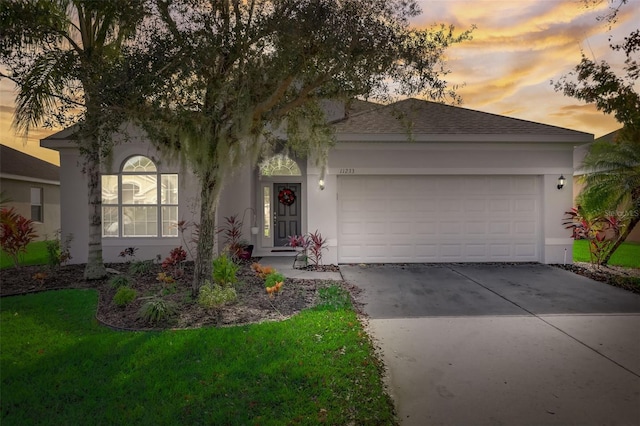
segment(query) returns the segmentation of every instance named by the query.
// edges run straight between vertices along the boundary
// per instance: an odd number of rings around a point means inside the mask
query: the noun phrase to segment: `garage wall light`
[[[566,180],[564,176],[562,174],[558,179],[557,189],[559,190],[563,188],[565,184]]]
[[[318,184],[320,190],[324,190],[325,188],[325,169],[323,168],[320,175],[319,179]]]

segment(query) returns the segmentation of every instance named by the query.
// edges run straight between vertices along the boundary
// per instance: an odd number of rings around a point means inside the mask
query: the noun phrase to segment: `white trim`
[[[593,135],[589,134],[565,135],[533,134],[513,135],[515,134],[426,134],[394,133],[390,134],[378,133],[336,133],[336,140],[339,142],[390,142],[394,141],[407,142],[468,142],[475,143],[498,142],[521,143],[543,143],[547,142],[558,143],[562,143],[585,144],[593,141]]]
[[[406,141],[399,142],[374,142],[369,144],[358,142],[341,142],[333,146],[331,150],[339,151],[346,150],[355,150],[378,151],[383,150],[406,151],[466,151],[470,150],[485,151],[513,151],[520,152],[524,150],[539,151],[572,151],[574,146],[572,143],[520,143],[518,144],[495,141],[489,141],[485,143],[471,143],[462,141],[454,143],[439,141],[427,144],[417,144]]]
[[[340,176],[369,175],[534,175],[557,174],[559,175],[564,173],[568,174],[566,167],[538,168],[505,168],[501,169],[493,168],[417,168],[385,168],[381,167],[375,168],[368,168],[354,167],[352,173],[346,174],[339,173],[342,168],[328,168],[328,174],[334,174]]]
[[[57,181],[49,180],[29,177],[11,174],[0,173],[0,179],[8,179],[21,181],[46,184],[55,185],[59,186],[61,182]]]
[[[175,245],[180,245],[182,244],[180,236],[174,237],[102,237],[102,245],[105,247],[119,247],[128,246],[153,247],[158,246],[159,243],[166,243],[171,241],[175,242]]]

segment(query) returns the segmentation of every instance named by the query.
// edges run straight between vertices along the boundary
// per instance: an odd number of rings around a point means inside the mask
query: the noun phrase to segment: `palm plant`
[[[88,181],[89,227],[88,260],[85,272],[86,279],[97,279],[106,275],[102,257],[101,202],[100,166],[109,153],[113,140],[112,135],[126,117],[124,97],[132,92],[131,87],[123,87],[131,81],[131,72],[123,66],[122,53],[126,41],[132,38],[144,14],[144,0],[120,0],[100,1],[78,0],[15,0],[0,3],[0,26],[3,30],[3,36],[0,40],[0,78],[6,78],[14,82],[18,89],[13,127],[26,134],[33,126],[65,127],[76,124],[75,137],[84,161],[83,167]]]
[[[606,264],[614,252],[630,233],[640,220],[640,131],[624,128],[613,143],[604,142],[597,142],[593,144],[583,163],[586,173],[583,178],[585,187],[578,197],[578,201],[586,212],[610,217],[620,217],[624,224],[618,237],[602,260],[602,264]]]

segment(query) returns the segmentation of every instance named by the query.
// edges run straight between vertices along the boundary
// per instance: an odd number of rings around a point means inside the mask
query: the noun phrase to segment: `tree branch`
[[[53,93],[48,91],[43,93],[45,93],[49,96],[61,100],[66,103],[76,106],[85,108],[85,104],[75,101],[67,97]],[[16,84],[16,85],[21,86],[21,81],[13,77],[2,72],[0,72],[0,77],[8,79]]]

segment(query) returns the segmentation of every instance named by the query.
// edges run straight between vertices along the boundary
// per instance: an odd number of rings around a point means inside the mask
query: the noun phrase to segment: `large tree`
[[[233,168],[248,161],[255,161],[264,149],[279,143],[299,154],[313,153],[322,163],[323,152],[333,139],[321,106],[323,100],[347,100],[354,97],[388,99],[390,95],[420,95],[441,99],[448,95],[455,96],[444,81],[443,54],[448,45],[470,38],[468,31],[455,35],[452,27],[438,26],[422,30],[410,28],[407,20],[420,12],[414,1],[398,0],[156,0],[155,19],[146,38],[145,54],[149,55],[149,68],[163,71],[141,107],[139,118],[156,143],[177,153],[187,162],[199,180],[200,190],[199,234],[193,290],[196,294],[202,282],[210,276],[214,241],[217,200],[225,179]]]
[[[617,248],[640,221],[640,95],[637,91],[637,85],[640,74],[640,29],[635,29],[618,43],[609,38],[611,51],[624,57],[624,65],[618,73],[605,61],[590,60],[584,53],[580,62],[573,71],[555,82],[555,88],[566,95],[595,105],[597,109],[607,114],[612,114],[622,126],[613,143],[604,142],[593,144],[585,157],[583,167],[586,173],[583,179],[585,186],[579,197],[582,207],[592,215],[607,216],[609,212],[619,212],[625,225],[619,237],[603,260],[603,264],[607,263]],[[600,18],[611,26],[616,25],[619,13],[629,0],[609,0],[611,6],[608,13]],[[588,5],[603,1],[583,0]]]
[[[107,275],[102,259],[101,198],[100,165],[108,156],[113,143],[113,134],[126,117],[126,99],[134,90],[135,86],[131,84],[130,72],[124,64],[121,53],[125,43],[133,37],[145,11],[143,0],[13,0],[0,2],[0,25],[2,32],[0,43],[0,77],[14,81],[18,91],[14,119],[14,125],[18,131],[27,133],[30,128],[39,126],[64,127],[76,125],[74,136],[84,160],[83,168],[88,181],[89,219],[88,260],[85,271],[86,279],[96,279]]]

